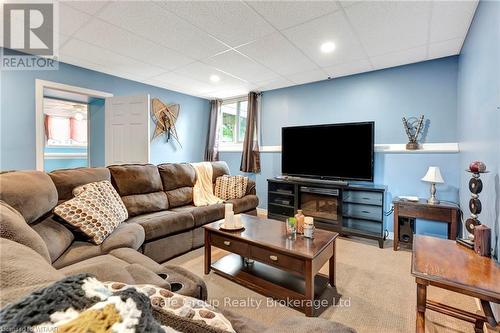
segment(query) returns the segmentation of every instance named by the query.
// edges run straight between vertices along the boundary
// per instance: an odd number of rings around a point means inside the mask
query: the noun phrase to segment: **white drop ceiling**
[[[245,94],[251,90],[267,90],[344,76],[459,54],[476,8],[477,1],[273,1],[203,1],[163,2],[143,1],[137,2],[61,1],[59,6],[60,26],[60,59],[64,62],[157,86],[205,98],[226,98]],[[320,45],[327,41],[335,42],[336,50],[329,54],[320,53]],[[219,82],[210,82],[210,75],[220,76]]]

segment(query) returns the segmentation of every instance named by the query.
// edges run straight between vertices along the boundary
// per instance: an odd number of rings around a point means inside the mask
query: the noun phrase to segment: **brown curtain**
[[[260,173],[260,158],[258,134],[259,115],[260,99],[260,93],[250,92],[248,96],[247,124],[243,146],[243,150],[240,168],[242,172]]]
[[[221,100],[212,100],[210,103],[211,107],[208,132],[205,153],[205,161],[218,161],[218,118],[222,102]]]

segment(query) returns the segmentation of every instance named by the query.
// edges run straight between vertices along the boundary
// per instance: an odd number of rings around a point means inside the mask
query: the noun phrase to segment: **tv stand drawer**
[[[356,203],[372,205],[377,205],[382,206],[383,202],[383,193],[378,192],[356,191],[348,190],[343,192],[343,201],[347,203]]]

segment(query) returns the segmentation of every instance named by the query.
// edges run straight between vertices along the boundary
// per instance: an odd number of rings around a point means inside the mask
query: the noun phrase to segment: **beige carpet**
[[[360,333],[388,332],[415,332],[416,285],[410,273],[411,252],[405,250],[393,252],[391,242],[386,242],[384,249],[379,249],[377,242],[358,239],[339,238],[337,242],[337,290],[342,296],[343,306],[332,307],[323,312],[320,317],[342,323],[354,328]],[[174,259],[170,262],[180,265],[203,277],[208,287],[209,300],[220,307],[230,308],[236,312],[266,323],[271,323],[292,315],[303,315],[299,312],[282,306],[267,307],[265,297],[213,273],[203,276],[203,248]],[[426,316],[426,332],[474,332],[472,325],[428,310]],[[428,291],[429,298],[471,311],[476,311],[475,299],[430,287]],[[223,255],[223,251],[213,248],[212,254],[214,259]],[[327,274],[329,266],[325,265],[320,272]],[[248,306],[249,299],[253,306]],[[258,306],[258,301],[263,302]],[[229,301],[235,302],[229,305]]]

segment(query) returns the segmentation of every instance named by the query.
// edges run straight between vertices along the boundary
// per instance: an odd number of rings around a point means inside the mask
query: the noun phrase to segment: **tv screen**
[[[282,171],[283,175],[311,177],[330,179],[373,181],[374,130],[374,122],[364,122],[360,123],[350,123],[308,126],[288,127],[282,128]]]

